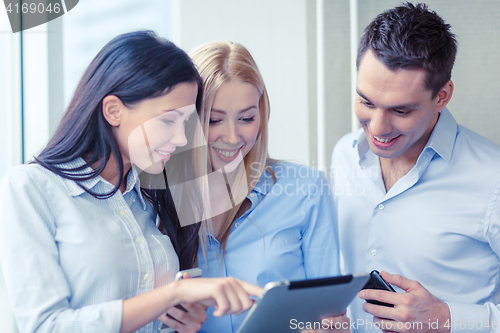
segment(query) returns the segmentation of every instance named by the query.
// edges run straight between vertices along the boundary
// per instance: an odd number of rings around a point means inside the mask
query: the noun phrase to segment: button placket
[[[138,293],[144,293],[154,289],[154,266],[152,257],[148,246],[144,246],[146,243],[142,230],[131,209],[125,197],[121,196],[119,200],[119,208],[118,213],[127,229],[129,230],[132,242],[136,249],[138,263],[137,272],[139,274],[140,282],[138,286]]]

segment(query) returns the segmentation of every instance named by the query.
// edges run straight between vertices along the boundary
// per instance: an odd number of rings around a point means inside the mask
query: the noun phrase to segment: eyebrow
[[[420,106],[420,104],[416,103],[407,103],[409,104],[404,104],[387,107],[386,109],[392,110],[396,109],[411,110],[418,109]],[[357,87],[356,89],[356,93],[362,98],[368,102],[373,104],[370,100],[370,99],[365,96]]]
[[[257,108],[257,106],[253,105],[255,106],[251,106],[244,109],[238,112],[238,114],[243,113],[250,110],[255,108],[256,110]],[[211,111],[212,112],[220,113],[222,114],[226,114],[226,112],[222,110],[212,108]]]
[[[186,113],[178,109],[166,109],[168,110],[163,110],[164,113],[171,112],[172,112],[172,111],[177,113],[181,116],[184,116],[185,114]]]
[[[170,109],[162,111],[165,113],[174,111],[175,112],[176,112],[180,115],[184,115],[184,113],[183,113],[177,109]]]

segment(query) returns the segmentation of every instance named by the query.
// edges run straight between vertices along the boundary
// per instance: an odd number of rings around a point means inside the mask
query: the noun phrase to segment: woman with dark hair
[[[6,176],[0,188],[0,251],[2,267],[20,332],[158,332],[162,322],[182,332],[196,332],[204,320],[206,306],[216,305],[218,315],[243,312],[252,305],[249,295],[257,295],[261,288],[233,279],[188,279],[172,282],[177,270],[191,268],[196,260],[199,224],[195,204],[182,211],[191,211],[192,220],[186,222],[186,216],[178,213],[175,196],[170,190],[168,183],[181,183],[172,176],[191,177],[197,174],[189,165],[189,149],[180,155],[171,173],[164,169],[172,163],[176,149],[187,145],[185,126],[190,116],[201,106],[201,80],[189,57],[172,43],[157,37],[154,33],[145,31],[120,35],[107,44],[98,54],[85,71],[59,127],[47,145],[32,163],[13,168]],[[197,193],[197,186],[181,190],[182,195]],[[175,307],[181,303],[188,312]]]

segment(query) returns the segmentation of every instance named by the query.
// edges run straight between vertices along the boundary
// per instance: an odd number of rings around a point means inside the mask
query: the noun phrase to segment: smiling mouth
[[[383,139],[378,137],[374,135],[372,136],[379,142],[384,143],[388,143],[392,141],[398,137],[399,137],[399,136],[388,139]]]
[[[170,156],[170,153],[165,152],[157,150],[157,152],[161,155],[166,156]]]
[[[155,151],[161,159],[163,161],[168,161],[170,159],[171,155],[172,152],[170,152],[159,150],[155,150]]]
[[[388,139],[382,139],[375,135],[373,137],[379,142],[385,143],[390,142],[396,138]]]
[[[235,156],[241,148],[240,146],[238,149],[234,150],[223,150],[215,148],[213,148],[214,150],[223,156],[227,158],[231,158]]]

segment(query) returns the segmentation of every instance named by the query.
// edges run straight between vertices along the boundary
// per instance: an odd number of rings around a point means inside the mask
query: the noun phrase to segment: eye
[[[210,118],[209,123],[209,125],[213,125],[217,124],[222,120],[216,119],[214,119]]]
[[[359,101],[364,105],[371,108],[372,107],[374,106],[371,102],[364,100]]]
[[[396,110],[392,110],[397,114],[402,116],[405,115],[406,115],[410,113],[409,111]]]
[[[164,119],[163,122],[169,125],[175,123],[175,121],[168,119]]]
[[[253,116],[251,117],[240,118],[242,119],[240,120],[246,123],[250,123],[254,121],[255,120],[255,116]]]

